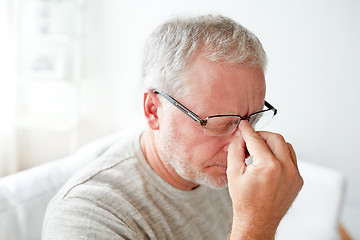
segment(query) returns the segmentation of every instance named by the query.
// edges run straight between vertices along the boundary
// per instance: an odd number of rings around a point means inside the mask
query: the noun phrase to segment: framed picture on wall
[[[24,51],[24,64],[23,69],[26,77],[46,79],[60,80],[64,79],[65,75],[66,65],[66,53],[64,49],[58,48],[52,49],[35,49],[28,51]]]

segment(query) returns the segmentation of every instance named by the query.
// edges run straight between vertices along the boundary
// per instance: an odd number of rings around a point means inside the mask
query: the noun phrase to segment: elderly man
[[[143,106],[147,125],[144,130],[125,135],[99,159],[76,175],[66,184],[49,205],[44,224],[43,239],[227,239],[273,239],[280,222],[302,187],[303,182],[298,170],[296,156],[292,147],[281,135],[262,131],[255,131],[269,122],[276,113],[276,109],[265,101],[265,79],[266,55],[256,36],[234,21],[221,16],[206,15],[198,17],[172,20],[163,24],[150,36],[145,49],[144,68],[145,88]],[[244,163],[250,155],[253,160],[251,164]]]

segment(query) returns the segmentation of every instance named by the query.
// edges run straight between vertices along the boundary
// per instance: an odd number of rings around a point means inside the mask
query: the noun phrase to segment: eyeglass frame
[[[241,120],[249,120],[253,115],[268,111],[273,111],[274,113],[274,117],[277,113],[277,109],[275,108],[270,104],[266,101],[264,101],[264,106],[268,108],[269,109],[262,110],[251,114],[247,117],[243,117],[239,115],[214,115],[208,116],[205,120],[201,118],[196,114],[192,111],[187,108],[179,102],[167,94],[163,92],[160,90],[154,90],[152,91],[156,94],[160,94],[161,95],[176,107],[179,109],[195,121],[205,128],[209,118],[220,117],[224,116],[224,117],[228,116],[239,117],[240,119],[238,124],[235,129],[236,129],[239,124],[240,124]]]

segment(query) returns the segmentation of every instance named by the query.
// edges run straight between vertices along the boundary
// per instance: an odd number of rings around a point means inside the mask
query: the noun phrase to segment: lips
[[[206,167],[209,168],[214,168],[218,169],[222,171],[226,171],[227,170],[227,166],[225,165],[226,166],[222,165],[213,165]]]

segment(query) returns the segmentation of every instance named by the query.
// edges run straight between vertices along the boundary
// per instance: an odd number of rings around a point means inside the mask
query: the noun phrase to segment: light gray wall
[[[83,115],[89,120],[83,125],[82,136],[83,142],[101,135],[136,124],[142,124],[141,95],[141,55],[144,42],[149,33],[162,21],[170,16],[214,11],[233,18],[254,32],[261,40],[269,58],[267,77],[267,100],[279,109],[279,113],[269,129],[283,134],[287,140],[293,143],[300,161],[305,160],[337,169],[345,175],[348,181],[348,187],[345,202],[345,222],[349,222],[349,217],[356,218],[355,225],[360,219],[354,212],[360,213],[360,179],[359,175],[360,163],[359,150],[360,118],[360,93],[359,73],[360,55],[360,2],[348,0],[329,1],[323,0],[307,1],[274,1],[204,0],[198,1],[190,0],[176,1],[158,0],[154,1],[87,0],[85,18],[85,53],[83,91]],[[353,234],[360,238],[360,234],[356,227],[350,227]]]

